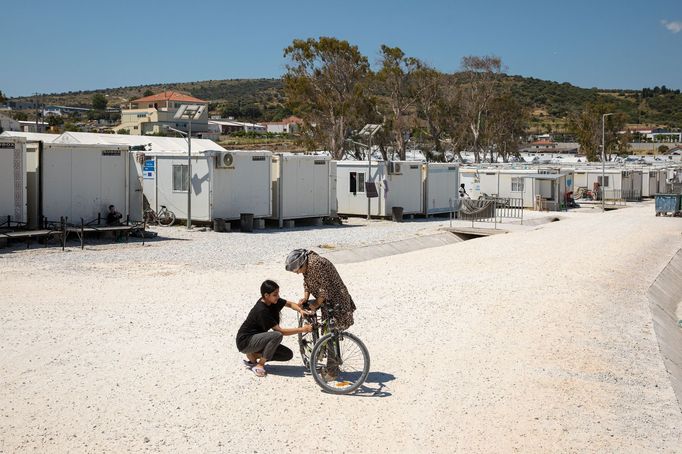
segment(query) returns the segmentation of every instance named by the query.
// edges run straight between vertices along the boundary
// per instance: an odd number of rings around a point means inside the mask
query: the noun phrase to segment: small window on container
[[[358,173],[358,182],[357,186],[358,188],[358,192],[360,192],[364,193],[365,191],[365,174],[363,173]]]
[[[184,192],[188,191],[189,183],[189,174],[187,165],[173,165],[173,172],[172,177],[173,191]]]

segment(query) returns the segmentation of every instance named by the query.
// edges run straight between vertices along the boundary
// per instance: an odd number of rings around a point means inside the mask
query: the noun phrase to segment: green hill
[[[587,103],[605,103],[611,105],[611,110],[625,112],[628,116],[629,123],[656,124],[682,129],[682,94],[662,87],[646,88],[640,91],[632,90],[607,90],[595,88],[585,89],[569,84],[518,76],[504,75],[502,84],[524,105],[532,111],[531,128],[538,130],[564,130],[568,115],[572,112],[579,110]],[[90,107],[93,94],[100,93],[107,95],[111,107],[125,105],[128,101],[142,96],[147,91],[177,90],[210,101],[212,113],[244,119],[264,121],[276,120],[292,113],[287,109],[282,81],[278,79],[231,79],[227,80],[213,80],[179,83],[157,84],[43,95],[41,102],[45,104]],[[31,97],[12,99],[18,101],[31,99]]]

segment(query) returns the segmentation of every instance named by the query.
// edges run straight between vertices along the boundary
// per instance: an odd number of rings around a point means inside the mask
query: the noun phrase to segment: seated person
[[[122,214],[116,210],[114,205],[108,205],[109,212],[107,213],[106,224],[108,226],[117,226],[122,225],[121,218],[122,220]]]
[[[311,332],[313,326],[306,324],[299,328],[284,328],[280,326],[280,312],[285,306],[304,315],[308,314],[298,304],[279,298],[279,285],[271,280],[267,280],[262,283],[260,290],[261,296],[249,313],[246,319],[238,330],[236,341],[237,347],[240,352],[246,354],[247,359],[246,363],[258,377],[263,377],[267,374],[264,366],[267,361],[289,361],[293,356],[293,352],[281,344],[284,335],[292,335]]]

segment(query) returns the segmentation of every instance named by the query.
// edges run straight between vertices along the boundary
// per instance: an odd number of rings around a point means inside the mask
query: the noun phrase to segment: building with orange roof
[[[202,100],[187,94],[174,91],[166,91],[130,101],[128,109],[121,109],[121,124],[117,126],[116,130],[127,130],[130,135],[143,135],[167,133],[166,126],[186,132],[190,129],[188,120],[177,120],[173,118],[180,106],[189,104],[194,105],[208,105],[208,101]],[[200,118],[192,121],[192,135],[211,139],[208,126],[208,109],[205,109]]]

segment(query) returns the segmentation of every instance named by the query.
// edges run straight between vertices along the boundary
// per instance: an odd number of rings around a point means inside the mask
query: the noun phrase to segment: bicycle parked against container
[[[168,210],[166,206],[162,205],[158,213],[153,210],[154,209],[149,208],[144,211],[144,218],[147,224],[155,224],[166,227],[172,226],[176,219],[175,215],[172,211]]]
[[[308,316],[298,316],[298,324],[300,328],[305,323],[310,323],[314,329],[309,333],[302,333],[298,335],[298,343],[304,366],[309,370],[317,384],[325,391],[336,394],[345,394],[353,392],[361,386],[368,376],[370,364],[370,357],[367,348],[357,336],[336,328],[333,315],[334,308],[330,306],[328,310],[329,321],[323,323],[316,313]],[[303,309],[308,309],[308,304],[304,302]]]

